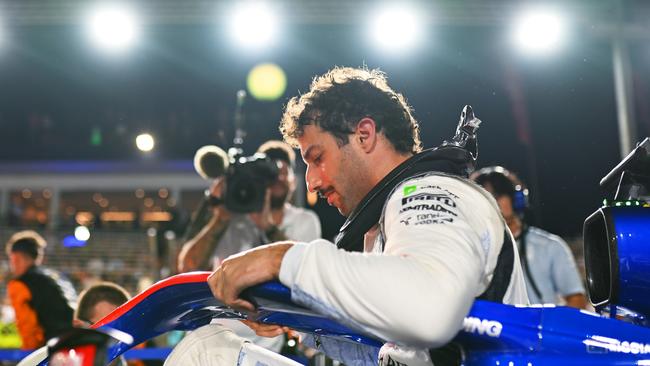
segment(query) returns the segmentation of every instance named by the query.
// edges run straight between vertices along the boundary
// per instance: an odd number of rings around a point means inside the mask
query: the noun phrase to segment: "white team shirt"
[[[461,328],[463,320],[474,301],[488,286],[492,278],[507,227],[491,194],[469,181],[461,178],[436,173],[404,181],[389,195],[378,227],[365,235],[365,253],[355,253],[337,249],[332,243],[322,239],[295,245],[286,253],[281,266],[280,281],[291,289],[294,301],[311,307],[343,323],[390,342],[408,347],[394,347],[427,358],[427,352],[412,352],[414,347],[425,349],[442,346],[451,340]],[[515,264],[503,302],[511,304],[527,304],[526,288],[515,247]],[[348,360],[342,360],[350,364],[367,364]]]

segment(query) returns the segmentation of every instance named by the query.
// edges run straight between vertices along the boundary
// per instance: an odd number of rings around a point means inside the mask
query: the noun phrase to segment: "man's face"
[[[333,135],[324,131],[319,127],[312,125],[308,125],[304,127],[302,136],[298,138],[302,157],[307,165],[306,176],[307,187],[309,191],[317,191],[322,197],[326,198],[329,205],[337,207],[341,215],[348,216],[359,203],[372,187],[372,183],[368,176],[362,156],[354,147],[353,141],[341,147],[339,147]]]
[[[295,185],[295,177],[292,169],[289,164],[282,160],[276,160],[279,170],[279,174],[277,179],[271,186],[271,208],[281,208],[293,192]]]
[[[496,198],[497,203],[500,209],[501,213],[512,232],[516,235],[515,230],[518,226],[518,221],[519,219],[517,213],[514,211],[511,197],[507,196],[501,196]]]
[[[498,205],[502,215],[506,222],[510,230],[514,234],[515,238],[518,237],[521,231],[521,223],[520,219],[518,215],[515,211],[513,207],[513,202],[511,197],[507,195],[502,195],[494,198]],[[494,196],[494,190],[491,184],[486,183],[484,188]]]
[[[20,252],[9,252],[9,262],[11,273],[15,276],[20,276],[25,273],[34,262],[29,256]]]
[[[93,308],[92,312],[92,316],[89,320],[93,325],[99,321],[109,314],[118,307],[117,305],[110,303],[106,301],[99,301]]]

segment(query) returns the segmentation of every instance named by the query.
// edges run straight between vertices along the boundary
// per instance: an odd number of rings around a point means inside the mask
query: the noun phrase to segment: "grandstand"
[[[99,280],[113,281],[124,286],[132,293],[137,293],[140,288],[174,272],[176,238],[181,236],[190,213],[200,200],[207,183],[198,177],[189,161],[173,161],[160,163],[116,162],[40,162],[16,164],[6,163],[0,165],[0,239],[4,243],[14,232],[27,228],[35,229],[43,233],[48,242],[44,264],[67,275],[78,291]],[[75,229],[80,226],[87,227],[91,237],[86,241],[73,240]],[[5,251],[0,256],[0,277],[5,280],[9,269]],[[0,291],[4,297],[4,286]]]

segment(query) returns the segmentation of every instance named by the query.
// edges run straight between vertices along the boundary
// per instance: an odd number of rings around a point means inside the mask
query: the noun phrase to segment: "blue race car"
[[[585,261],[587,270],[587,283],[590,299],[597,313],[556,306],[532,306],[520,307],[477,300],[464,320],[462,328],[452,342],[451,347],[461,354],[461,365],[650,365],[650,331],[648,319],[650,312],[650,168],[650,140],[646,139],[601,181],[602,188],[615,192],[611,199],[606,199],[602,207],[586,219],[584,226]],[[226,307],[214,298],[206,282],[209,272],[195,272],[175,276],[161,281],[116,310],[93,327],[108,333],[90,330],[77,330],[60,338],[58,342],[50,345],[49,354],[65,355],[91,349],[94,362],[86,365],[103,365],[143,341],[172,330],[191,330],[207,324],[214,318],[250,319],[261,322],[285,325],[299,331],[350,342],[362,347],[377,348],[385,342],[326,318],[312,310],[293,303],[288,288],[276,282],[267,283],[248,289],[244,295],[258,306],[259,312],[254,315],[247,315]],[[20,364],[47,364],[44,353]]]

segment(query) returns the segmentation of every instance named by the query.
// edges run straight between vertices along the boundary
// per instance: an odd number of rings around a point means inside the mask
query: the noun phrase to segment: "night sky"
[[[620,160],[610,41],[589,31],[589,22],[573,29],[564,47],[553,55],[530,57],[517,52],[506,40],[508,29],[504,24],[476,26],[447,24],[427,26],[425,37],[416,49],[391,56],[378,52],[366,38],[361,24],[293,24],[273,50],[251,54],[236,48],[210,24],[147,24],[142,45],[121,59],[106,59],[89,48],[77,24],[20,24],[11,28],[11,42],[0,50],[0,158],[1,162],[33,160],[129,160],[142,158],[133,145],[133,135],[147,129],[157,137],[156,159],[191,159],[197,147],[207,144],[230,145],[236,91],[245,87],[246,73],[258,62],[275,62],[287,72],[288,89],[278,102],[247,101],[245,110],[248,133],[245,146],[249,153],[268,138],[280,138],[277,127],[283,104],[292,96],[307,89],[312,77],[335,65],[379,67],[388,74],[391,85],[406,96],[420,122],[424,145],[432,148],[453,134],[463,105],[470,103],[483,123],[479,131],[479,166],[500,164],[518,173],[529,185],[538,223],[548,230],[568,237],[581,234],[583,220],[601,204],[603,196],[597,182]],[[650,133],[650,113],[647,100],[650,92],[650,39],[630,41],[637,125],[639,140]],[[321,214],[336,217],[335,209],[323,209],[322,201],[316,208]],[[92,130],[101,132],[101,145],[91,145]],[[521,135],[522,118],[530,133]],[[629,2],[631,15],[637,2]]]

